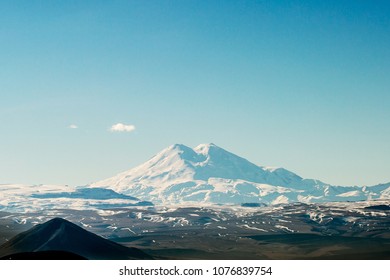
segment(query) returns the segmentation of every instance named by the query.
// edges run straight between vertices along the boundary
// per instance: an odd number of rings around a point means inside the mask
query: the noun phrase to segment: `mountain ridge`
[[[386,188],[390,187],[390,183],[383,185],[384,189],[374,192],[368,187],[359,187],[335,186],[313,179],[305,179],[294,173],[284,168],[265,167],[257,165],[214,144],[201,144],[193,149],[182,144],[174,144],[164,149],[143,164],[112,177],[92,184],[89,186],[113,189],[112,190],[156,203],[220,203],[224,204],[259,203],[275,204],[299,201],[304,202],[317,202],[355,200],[363,200],[375,198],[381,198],[382,192],[387,197],[390,192]]]

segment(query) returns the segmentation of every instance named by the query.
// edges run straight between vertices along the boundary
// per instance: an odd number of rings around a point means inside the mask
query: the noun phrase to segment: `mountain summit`
[[[235,204],[250,203],[282,203],[296,201],[310,202],[315,201],[337,201],[351,199],[366,199],[368,194],[364,192],[362,188],[352,187],[341,187],[331,186],[318,180],[304,179],[294,173],[282,168],[273,168],[259,166],[220,147],[212,143],[199,145],[193,149],[181,144],[172,145],[163,150],[146,162],[134,168],[119,174],[111,178],[94,183],[90,186],[95,187],[109,188],[113,190],[157,203],[220,203],[224,204],[231,203]]]
[[[120,174],[112,178],[93,184],[93,186],[102,185],[110,186],[122,191],[127,188],[127,183],[134,182],[155,182],[162,186],[171,185],[176,182],[197,181],[195,180],[206,181],[213,178],[240,180],[273,185],[288,186],[291,184],[302,181],[302,178],[297,175],[282,168],[270,168],[258,166],[241,157],[227,151],[211,143],[212,144],[201,144],[193,149],[181,144],[172,145],[162,151],[143,164],[135,168]]]

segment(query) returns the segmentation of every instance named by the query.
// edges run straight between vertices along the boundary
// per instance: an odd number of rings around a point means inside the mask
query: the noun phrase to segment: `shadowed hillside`
[[[35,255],[26,253],[46,252],[46,253],[35,254],[38,259],[42,259],[42,257],[49,259],[52,257],[56,259],[67,257],[63,254],[53,253],[51,254],[47,252],[64,252],[72,253],[87,259],[151,259],[151,257],[140,250],[135,248],[128,248],[111,241],[105,239],[97,235],[87,231],[76,225],[66,220],[59,218],[55,218],[45,223],[35,226],[29,230],[19,234],[1,246],[0,247],[0,257],[23,253],[19,258],[23,255],[26,259],[30,259]]]

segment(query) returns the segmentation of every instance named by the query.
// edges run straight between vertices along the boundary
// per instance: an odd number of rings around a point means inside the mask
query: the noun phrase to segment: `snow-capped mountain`
[[[317,180],[309,179],[304,179],[294,173],[282,168],[274,168],[258,166],[241,157],[227,151],[213,144],[202,144],[193,149],[184,145],[177,144],[168,147],[147,161],[139,166],[108,179],[97,182],[90,185],[92,187],[108,188],[120,193],[133,196],[159,204],[178,204],[216,203],[227,204],[257,203],[278,204],[298,201],[305,202],[352,201],[382,198],[389,198],[390,183],[371,187],[350,187],[332,186]]]

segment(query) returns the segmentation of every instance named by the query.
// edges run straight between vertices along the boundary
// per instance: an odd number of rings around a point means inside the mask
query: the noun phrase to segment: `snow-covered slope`
[[[143,164],[128,171],[119,174],[111,178],[91,184],[91,187],[109,188],[117,192],[133,196],[159,204],[175,204],[179,203],[186,204],[209,203],[234,204],[249,203],[267,203],[272,204],[293,202],[297,201],[308,202],[340,201],[373,199],[386,196],[389,191],[390,183],[373,187],[348,187],[332,186],[317,180],[305,179],[283,168],[276,168],[262,167],[254,164],[213,144],[202,144],[193,149],[183,145],[176,144],[168,147]]]
[[[257,183],[264,183],[272,185],[297,186],[302,182],[302,178],[293,173],[281,168],[268,168],[260,167],[213,144],[202,144],[193,149],[183,145],[176,144],[165,149],[148,161],[138,167],[122,173],[112,178],[99,182],[99,185],[115,186],[119,190],[123,186],[126,190],[129,184],[141,182],[155,183],[162,187],[172,185],[171,183],[191,181],[207,181],[211,178],[219,178],[237,180],[239,179]],[[97,183],[92,185],[97,186]]]
[[[103,209],[121,207],[136,207],[151,206],[151,202],[141,201],[134,197],[121,194],[109,189],[64,186],[52,185],[22,185],[18,184],[8,185],[4,185],[0,184],[0,211],[15,212],[29,212],[59,209],[87,210],[96,209]]]

